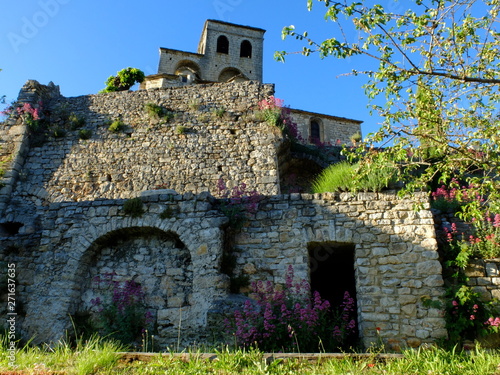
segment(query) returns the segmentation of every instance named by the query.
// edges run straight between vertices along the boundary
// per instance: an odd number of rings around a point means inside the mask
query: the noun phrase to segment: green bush
[[[169,219],[173,217],[174,215],[174,211],[171,207],[167,207],[166,209],[159,214],[160,219]]]
[[[88,129],[80,129],[78,133],[79,138],[83,140],[85,140],[89,139],[92,135],[92,131]]]
[[[188,132],[188,128],[184,126],[180,125],[178,125],[175,130],[176,134],[183,135],[181,134],[186,134]]]
[[[312,189],[313,193],[317,193],[341,191],[348,191],[352,190],[354,186],[352,177],[356,167],[346,162],[340,162],[340,163],[332,165],[327,168],[316,178],[312,184]]]
[[[194,99],[190,101],[188,105],[189,109],[195,111],[199,110],[200,106],[201,105],[199,100],[195,99]]]
[[[140,217],[145,212],[143,208],[143,203],[141,199],[139,198],[128,199],[124,204],[123,209],[125,214],[134,217]]]
[[[140,83],[144,81],[145,75],[141,70],[134,68],[129,67],[122,70],[117,73],[117,76],[110,76],[105,83],[106,83],[106,88],[100,91],[103,93],[119,91],[125,91],[130,89],[136,82]]]
[[[171,119],[175,117],[175,114],[171,111],[154,103],[146,103],[144,107],[144,109],[150,118],[157,119],[161,118],[167,121],[164,122],[169,122]]]
[[[216,117],[221,118],[226,114],[226,109],[224,107],[220,107],[213,110],[213,113]]]
[[[109,131],[114,132],[119,132],[124,130],[125,126],[125,125],[121,120],[117,119],[111,123],[108,129]]]
[[[395,182],[396,174],[396,170],[390,166],[379,166],[369,171],[366,175],[358,176],[358,164],[351,164],[347,162],[341,162],[330,166],[323,171],[312,183],[312,192],[315,193],[351,191],[372,191],[377,192],[388,187],[391,183]]]
[[[84,117],[79,116],[73,113],[71,113],[68,118],[69,124],[71,129],[74,130],[78,129],[84,126],[86,121]]]
[[[52,130],[52,134],[54,138],[61,138],[65,136],[66,134],[66,130],[62,128],[58,127],[54,127]]]
[[[151,103],[146,103],[144,106],[144,108],[149,117],[154,118],[158,118],[163,116],[165,110],[164,109],[164,108],[154,103],[149,102]]]

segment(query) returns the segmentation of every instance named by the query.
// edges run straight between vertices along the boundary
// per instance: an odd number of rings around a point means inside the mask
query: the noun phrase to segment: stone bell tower
[[[230,80],[231,78],[239,76],[243,79],[255,80],[261,82],[263,75],[263,37],[265,30],[218,21],[208,20],[205,24],[198,48],[198,53],[205,56],[206,63],[204,72],[208,80],[222,82]]]
[[[210,82],[226,82],[250,80],[262,82],[263,76],[263,38],[265,30],[253,27],[240,25],[214,20],[206,20],[198,47],[197,53],[188,52],[164,48],[160,48],[160,59],[158,73],[147,77],[141,88],[155,88],[186,85],[186,84]]]

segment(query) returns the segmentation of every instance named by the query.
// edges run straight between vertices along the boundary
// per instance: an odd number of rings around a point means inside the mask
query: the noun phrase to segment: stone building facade
[[[65,127],[61,108],[86,120],[83,128],[92,132],[89,139],[81,139],[80,130],[67,127],[64,138],[52,132],[40,141],[19,116],[10,118],[0,129],[0,137],[9,150],[0,192],[0,261],[17,264],[18,334],[48,342],[60,339],[71,326],[69,315],[92,313],[92,301],[102,292],[95,278],[113,272],[119,280],[133,280],[143,287],[146,302],[157,328],[157,341],[163,346],[176,344],[181,331],[182,345],[213,339],[223,317],[231,312],[231,303],[238,299],[230,291],[230,276],[222,267],[228,220],[220,208],[216,186],[219,179],[234,187],[243,182],[260,193],[257,211],[231,241],[236,263],[231,273],[248,277],[250,281],[263,280],[283,283],[288,266],[293,266],[297,280],[305,280],[333,295],[349,290],[357,299],[357,323],[361,341],[367,346],[377,341],[377,328],[390,347],[416,346],[447,336],[442,311],[425,306],[423,299],[439,299],[444,294],[433,221],[426,195],[403,199],[393,192],[356,194],[282,194],[280,183],[289,154],[287,144],[280,132],[260,120],[253,110],[256,102],[273,94],[273,87],[251,81],[111,93],[70,98],[60,96],[56,85],[45,86],[30,80],[21,91],[19,105],[26,101],[35,106],[42,101],[50,129]],[[125,201],[138,196],[144,204],[144,215],[131,217],[124,210]],[[144,108],[147,103],[154,103],[170,110],[168,120],[149,117]],[[125,125],[122,132],[110,132],[109,123],[119,118]],[[223,114],[212,111],[223,106],[227,109]],[[413,209],[414,203],[423,203],[419,211]],[[319,268],[322,282],[314,281]],[[342,274],[340,279],[323,279]]]
[[[158,74],[147,77],[142,87],[146,89],[202,82],[224,82],[250,80],[262,82],[263,78],[263,38],[265,30],[253,27],[238,25],[215,20],[206,20],[198,47],[197,53],[193,53],[165,48],[160,48],[160,60],[158,70]]]
[[[207,20],[204,26],[198,47],[197,53],[188,52],[164,48],[160,48],[160,60],[157,74],[147,76],[141,85],[141,89],[147,89],[173,87],[179,87],[208,82],[240,82],[249,80],[263,82],[263,38],[265,30],[252,27],[233,24],[215,20]],[[303,140],[311,144],[342,145],[352,145],[353,136],[361,136],[361,121],[299,110],[291,109],[291,116],[296,123]]]
[[[262,51],[264,30],[209,20],[205,26],[197,53],[161,49],[159,73],[146,79],[140,90],[65,98],[60,95],[58,86],[30,81],[21,89],[16,108],[26,104],[39,109],[48,128],[42,133],[29,126],[23,117],[15,114],[0,126],[0,160],[4,171],[0,181],[0,262],[16,265],[17,333],[36,342],[55,342],[72,329],[69,317],[95,313],[95,301],[103,291],[101,276],[112,274],[119,282],[132,280],[143,287],[145,300],[157,331],[157,342],[162,346],[177,344],[180,336],[182,345],[214,340],[223,320],[244,296],[231,290],[231,278],[242,276],[251,281],[265,280],[283,284],[288,266],[294,267],[296,280],[306,280],[337,304],[339,295],[348,290],[357,300],[357,326],[361,342],[368,347],[381,336],[392,348],[417,347],[447,335],[442,311],[429,307],[423,300],[442,298],[444,291],[433,220],[426,194],[401,199],[395,192],[315,195],[284,192],[283,186],[291,170],[310,170],[315,161],[301,151],[294,151],[279,129],[264,122],[256,111],[259,101],[274,95],[274,85],[262,84]],[[350,144],[353,135],[360,132],[360,121],[296,110],[291,111],[304,139],[334,144]],[[237,233],[230,232],[217,185],[222,179],[229,188],[244,185],[260,194],[257,209]],[[144,212],[138,218],[127,213],[124,206],[130,198],[140,198]],[[230,271],[223,267],[229,232],[234,265]],[[163,116],[150,115],[146,107],[162,108]]]

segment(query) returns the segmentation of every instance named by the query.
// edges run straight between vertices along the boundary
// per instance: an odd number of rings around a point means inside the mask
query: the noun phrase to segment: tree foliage
[[[128,67],[118,72],[116,76],[110,76],[105,83],[107,87],[100,92],[106,92],[125,91],[130,89],[136,82],[140,83],[144,81],[145,75],[140,69]]]
[[[406,191],[429,186],[439,180],[445,183],[456,175],[473,187],[484,200],[480,206],[466,205],[464,217],[479,216],[482,207],[498,213],[500,199],[498,178],[500,166],[500,116],[498,104],[500,100],[500,34],[498,27],[500,0],[475,1],[421,0],[388,3],[386,7],[363,0],[353,2],[343,1],[318,0],[326,7],[325,18],[333,23],[332,38],[317,43],[307,32],[298,34],[293,26],[283,28],[283,37],[291,36],[303,41],[307,44],[300,53],[307,55],[318,53],[322,58],[332,56],[342,59],[363,55],[374,62],[374,69],[367,71],[352,71],[353,75],[366,74],[367,80],[364,89],[370,101],[370,106],[385,119],[380,130],[370,136],[358,151],[363,153],[360,174],[376,165],[390,161],[406,183]],[[276,52],[276,59],[283,61],[288,52]],[[313,8],[313,0],[307,0],[308,9]],[[392,146],[382,149],[372,146]]]

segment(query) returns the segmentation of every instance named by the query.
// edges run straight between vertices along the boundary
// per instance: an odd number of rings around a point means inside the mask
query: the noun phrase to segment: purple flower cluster
[[[293,140],[298,142],[305,143],[303,138],[298,130],[297,124],[293,121],[290,108],[284,105],[284,101],[273,96],[271,96],[267,99],[264,99],[259,102],[258,105],[259,110],[268,116],[273,118],[277,121],[276,125],[282,129],[284,135]]]
[[[132,280],[119,281],[115,279],[116,273],[106,273],[101,276],[96,276],[93,280],[99,290],[103,291],[103,296],[98,296],[90,301],[92,306],[96,311],[94,323],[101,335],[111,335],[125,344],[131,343],[140,336],[141,332],[154,323],[154,317],[151,311],[146,310],[144,302],[144,293],[140,284]]]
[[[35,108],[29,103],[24,103],[22,107],[17,108],[17,113],[22,116],[30,116],[32,120],[36,121],[40,119],[41,118],[40,113],[41,103],[39,103],[39,108]]]
[[[248,191],[245,183],[243,182],[231,189],[227,187],[223,179],[219,179],[217,183],[217,191],[219,196],[223,199],[220,204],[221,211],[229,218],[230,226],[237,230],[248,218],[248,214],[255,214],[258,209],[258,205],[261,198],[260,194],[255,190]]]
[[[354,333],[356,328],[356,320],[351,318],[355,313],[355,300],[350,295],[347,291],[344,294],[344,298],[342,303],[341,303],[339,312],[341,324],[335,326],[333,334],[336,337],[340,340],[344,340],[348,336]]]
[[[320,341],[325,348],[336,349],[342,346],[348,336],[354,333],[356,324],[352,316],[354,312],[354,299],[346,292],[344,301],[340,307],[339,311],[332,311],[330,304],[327,300],[322,299],[317,291],[311,294],[310,286],[306,281],[298,282],[293,282],[293,267],[289,266],[283,287],[278,287],[269,281],[265,282],[259,281],[252,284],[252,300],[247,300],[241,310],[234,311],[234,319],[226,322],[229,329],[233,331],[239,345],[246,347],[256,345],[263,351],[318,351]]]

